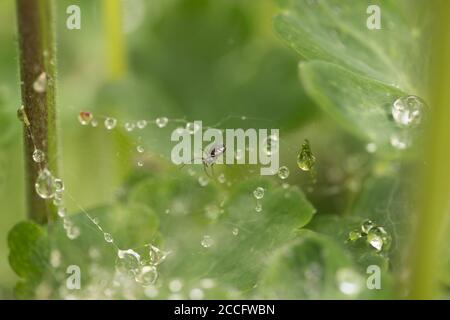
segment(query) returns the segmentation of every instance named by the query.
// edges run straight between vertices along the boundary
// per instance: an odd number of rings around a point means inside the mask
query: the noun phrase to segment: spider
[[[201,158],[205,174],[211,179],[211,175],[210,175],[207,170],[207,166],[211,168],[212,175],[214,175],[214,173],[213,166],[221,155],[223,155],[226,149],[225,145],[221,144],[213,144],[206,153],[206,157],[203,149],[203,154]],[[186,165],[187,164],[182,164],[181,168],[180,169]],[[192,161],[196,158],[194,158],[190,160]]]

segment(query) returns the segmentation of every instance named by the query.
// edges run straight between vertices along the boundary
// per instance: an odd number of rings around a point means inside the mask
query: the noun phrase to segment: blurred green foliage
[[[10,259],[14,270],[22,279],[15,288],[18,297],[60,298],[72,295],[64,287],[66,265],[75,264],[83,269],[81,297],[143,298],[144,290],[132,281],[119,289],[107,286],[113,280],[117,250],[103,240],[103,236],[87,218],[84,211],[97,218],[105,231],[111,233],[120,249],[133,248],[142,255],[149,254],[143,244],[150,243],[173,251],[159,268],[159,298],[170,297],[168,283],[174,279],[182,279],[184,297],[204,279],[213,278],[217,286],[206,290],[206,298],[396,298],[394,278],[400,273],[412,206],[405,183],[411,168],[389,144],[389,136],[398,130],[389,114],[389,103],[404,93],[421,95],[427,76],[421,43],[414,28],[425,34],[423,18],[411,14],[405,1],[381,1],[386,19],[394,24],[376,35],[365,30],[365,1],[307,1],[279,0],[282,14],[272,1],[232,0],[123,0],[125,34],[128,71],[121,80],[109,77],[101,1],[62,0],[57,2],[58,34],[58,96],[61,142],[60,159],[68,209],[81,234],[76,240],[68,240],[60,222],[45,229],[30,223],[18,224],[9,235]],[[99,127],[82,127],[76,120],[80,110],[92,111],[95,116],[114,116],[122,122],[161,117],[203,120],[206,126],[226,120],[222,127],[281,128],[280,163],[289,167],[291,174],[284,182],[276,178],[256,177],[252,167],[218,167],[216,174],[225,173],[227,184],[211,179],[207,186],[200,186],[196,178],[203,175],[202,168],[176,168],[170,161],[170,127],[162,129],[151,126],[130,134],[120,126],[111,132]],[[14,118],[19,101],[15,60],[13,0],[0,3],[0,46],[6,50],[0,50],[0,125],[5,128],[0,138],[0,163],[9,165],[0,180],[0,235],[25,216],[20,128]],[[358,227],[367,217],[384,226],[394,240],[390,251],[377,253],[364,240],[346,244],[349,231]],[[294,161],[304,138],[309,138],[316,159],[316,177],[299,170]],[[5,255],[0,255],[0,297],[11,297],[17,277],[11,277]],[[77,32],[65,28],[65,7],[76,2],[82,8],[82,29]],[[379,265],[382,271],[382,290],[368,290],[365,285],[366,269],[369,264]],[[360,288],[357,294],[348,295],[339,287],[341,272],[349,272]],[[26,266],[40,267],[41,253],[46,255],[61,254],[56,267],[48,267],[43,274]],[[253,192],[258,185],[265,188],[261,213],[256,213]],[[138,143],[145,147],[145,166],[137,168],[135,148]],[[376,142],[380,150],[370,155],[364,147],[367,142]],[[209,248],[200,246],[203,235],[210,235],[215,243]],[[0,252],[7,252],[5,236],[0,242]],[[42,237],[48,240],[43,248],[35,240]],[[300,55],[290,50],[283,41]]]

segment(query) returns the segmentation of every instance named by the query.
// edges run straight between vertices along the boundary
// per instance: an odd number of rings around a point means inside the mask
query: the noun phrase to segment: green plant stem
[[[24,148],[26,179],[27,207],[29,218],[39,223],[44,223],[54,218],[54,211],[50,204],[36,194],[35,187],[35,182],[41,168],[46,167],[51,171],[53,175],[57,175],[57,148],[55,100],[56,64],[54,28],[54,5],[53,0],[16,0],[17,13],[19,53],[22,103],[30,124],[28,128],[24,127]],[[47,84],[44,92],[37,92],[32,86],[42,72],[46,72]],[[45,161],[40,164],[34,162],[32,156],[35,147],[45,152]]]
[[[106,46],[107,68],[109,78],[113,80],[120,79],[124,74],[126,69],[124,39],[122,24],[122,13],[121,2],[118,0],[103,0],[104,25],[106,40]]]
[[[440,265],[443,260],[441,249],[448,244],[443,237],[447,222],[450,203],[450,92],[450,35],[450,1],[443,1],[439,0],[430,2],[434,7],[436,16],[434,20],[436,24],[434,30],[433,38],[434,42],[429,96],[430,106],[430,120],[427,127],[427,133],[423,153],[424,168],[422,173],[419,198],[420,202],[417,219],[417,226],[413,238],[410,255],[411,259],[411,276],[409,298],[414,299],[431,299],[436,297],[439,291],[438,284],[438,279],[440,272]]]

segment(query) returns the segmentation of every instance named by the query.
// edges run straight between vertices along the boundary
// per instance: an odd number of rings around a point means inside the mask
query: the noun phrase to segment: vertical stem
[[[425,166],[422,173],[420,193],[419,198],[421,202],[419,208],[416,228],[411,249],[411,278],[409,298],[416,299],[433,299],[438,292],[438,280],[442,259],[441,249],[448,243],[443,238],[450,206],[450,128],[449,124],[450,116],[450,59],[450,32],[450,1],[430,1],[435,11],[434,23],[436,23],[433,33],[433,47],[430,90],[431,114],[423,154]]]
[[[122,10],[120,0],[103,0],[104,26],[106,37],[106,48],[107,66],[109,77],[113,80],[120,79],[125,72],[126,68],[125,58],[124,39],[122,24]]]
[[[57,156],[56,118],[55,101],[56,63],[55,49],[53,0],[16,0],[18,29],[18,38],[20,61],[21,95],[25,113],[29,121],[29,127],[24,126],[24,149],[26,176],[27,207],[29,218],[39,223],[44,223],[52,219],[54,213],[49,203],[37,196],[34,185],[41,167],[47,167],[55,176],[57,172]],[[43,163],[39,164],[34,162],[32,156],[35,147],[45,152],[46,157]],[[35,90],[33,84],[41,74],[45,73],[47,82],[43,90]]]

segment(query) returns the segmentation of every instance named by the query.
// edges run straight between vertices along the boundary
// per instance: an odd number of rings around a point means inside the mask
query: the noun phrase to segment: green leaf
[[[400,132],[390,116],[392,102],[403,95],[399,90],[372,79],[364,77],[333,64],[317,61],[300,64],[300,71],[304,86],[314,100],[328,113],[350,131],[365,139],[376,143],[380,149],[394,150],[390,143],[391,135]]]
[[[8,235],[9,257],[9,262],[11,267],[15,272],[19,276],[23,279],[16,287],[15,291],[17,296],[21,298],[30,297],[35,287],[42,279],[49,266],[49,252],[50,248],[49,241],[46,231],[37,224],[30,222],[20,222],[12,228]]]
[[[427,36],[426,28],[427,10],[421,10],[419,15],[411,11],[421,5],[411,1],[376,1],[381,10],[382,30],[369,30],[366,26],[366,19],[370,16],[365,12],[372,1],[353,1],[287,0],[280,2],[284,12],[274,18],[274,29],[285,42],[307,60],[319,60],[323,62],[310,62],[301,64],[300,72],[306,91],[320,107],[347,129],[365,140],[376,143],[384,151],[390,152],[394,150],[390,145],[390,138],[399,130],[394,121],[390,119],[391,106],[398,97],[408,94],[423,96],[427,77],[425,72],[428,61],[423,40]]]
[[[256,297],[268,299],[313,299],[386,298],[390,297],[391,277],[385,272],[381,273],[381,290],[368,290],[366,283],[367,278],[366,269],[367,265],[362,269],[354,265],[353,260],[346,250],[333,239],[321,234],[307,230],[301,230],[297,238],[275,251],[268,261],[268,265],[262,274]]]
[[[428,12],[420,1],[403,0],[399,1],[380,0],[375,2],[368,0],[357,1],[347,0],[285,0],[279,2],[284,12],[274,18],[274,27],[279,36],[290,46],[307,60],[317,59],[340,65],[349,70],[397,87],[411,94],[421,92],[426,82],[425,66],[428,62],[426,53],[422,50],[423,40],[427,38],[426,20]],[[370,16],[366,12],[367,8],[374,3],[380,7],[382,25],[380,30],[369,30],[366,25],[366,19]]]
[[[263,298],[270,299],[294,299],[343,298],[344,296],[338,289],[335,275],[340,268],[351,268],[351,261],[344,251],[331,240],[322,235],[306,230],[299,232],[298,238],[276,250],[268,261],[268,266],[262,274],[258,292]],[[358,273],[357,278],[358,286],[362,287],[363,283],[362,277]]]
[[[22,278],[40,278],[48,264],[49,246],[47,235],[45,230],[36,224],[31,222],[22,222],[13,227],[8,236],[8,244],[10,252],[9,257],[10,264],[14,271]]]

